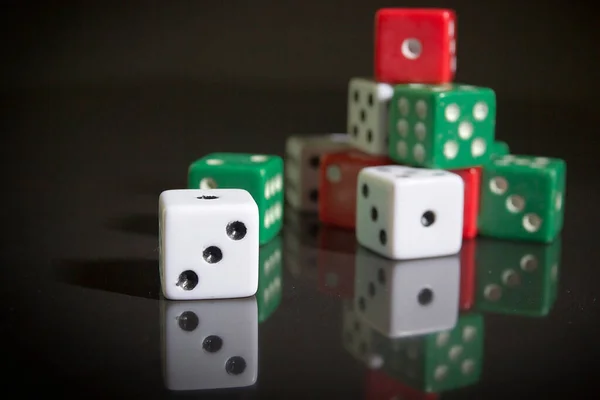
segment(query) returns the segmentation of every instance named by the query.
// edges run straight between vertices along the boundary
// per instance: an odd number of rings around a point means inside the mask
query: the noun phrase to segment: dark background
[[[556,391],[558,386],[571,393],[597,378],[599,323],[598,295],[599,267],[595,258],[599,197],[597,181],[598,90],[599,85],[596,12],[583,2],[451,1],[425,2],[312,1],[31,2],[3,2],[0,20],[3,28],[2,125],[3,236],[2,243],[2,332],[5,347],[6,387],[26,393],[62,392],[66,396],[161,396],[156,263],[156,205],[160,190],[184,187],[188,163],[211,151],[238,151],[282,154],[285,138],[292,133],[345,132],[346,85],[351,76],[371,75],[373,14],[382,6],[435,6],[455,8],[458,15],[458,81],[495,88],[498,98],[497,137],[510,143],[512,152],[562,157],[568,162],[568,183],[561,286],[554,312],[545,320],[487,317],[486,367],[481,383],[446,397],[501,398]],[[315,294],[314,265],[304,265],[305,278],[284,277],[284,301],[274,317],[261,327],[261,374],[253,395],[312,396],[325,391],[335,397],[360,398],[362,372],[341,350],[324,360],[323,349],[339,342],[339,302]]]

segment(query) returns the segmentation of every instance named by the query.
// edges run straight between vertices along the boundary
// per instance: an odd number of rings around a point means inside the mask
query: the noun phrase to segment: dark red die
[[[388,157],[370,155],[354,149],[322,155],[319,180],[319,219],[322,223],[343,228],[354,229],[356,216],[356,190],[358,173],[365,167],[393,164]]]
[[[478,233],[478,228],[477,224],[480,205],[481,177],[482,174],[481,167],[473,167],[459,170],[450,171],[460,176],[464,182],[464,206],[463,229],[463,238],[468,239],[476,237]]]
[[[456,19],[454,11],[449,9],[431,9],[385,8],[378,11],[375,17],[375,36],[374,73],[377,81],[391,83],[447,83],[453,80],[456,69]]]
[[[476,274],[475,276],[476,267],[476,263],[475,259],[476,255],[476,239],[471,239],[469,240],[463,240],[460,256],[461,270],[460,282],[459,305],[460,311],[466,311],[471,309],[474,303],[475,298]]]

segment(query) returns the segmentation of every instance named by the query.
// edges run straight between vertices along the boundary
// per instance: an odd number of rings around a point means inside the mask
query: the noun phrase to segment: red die
[[[468,239],[476,237],[478,232],[478,218],[480,201],[481,179],[481,167],[473,167],[459,170],[450,171],[460,176],[464,182],[464,206],[463,229],[463,238]]]
[[[455,24],[456,20],[454,11],[447,9],[414,9],[388,8],[377,11],[375,19],[375,56],[374,63],[376,80],[389,83],[447,83],[453,80],[456,68],[456,53]]]
[[[410,387],[398,381],[393,379],[383,372],[379,370],[370,370],[367,372],[366,393],[365,400],[387,400],[394,399],[417,400],[431,400],[438,399],[439,395],[435,393],[425,393]]]
[[[460,256],[460,265],[461,267],[459,303],[459,309],[462,311],[470,310],[474,303],[475,293],[475,287],[476,283],[475,279],[476,263],[475,259],[476,253],[476,239],[472,239],[468,240],[463,240]]]
[[[388,157],[370,155],[356,150],[351,149],[340,152],[331,153],[323,155],[321,161],[319,181],[319,219],[322,223],[349,229],[355,229],[356,209],[356,190],[358,174],[360,170],[366,167],[393,164]]]
[[[318,284],[319,291],[326,294],[346,299],[352,299],[354,294],[355,261],[354,261],[357,244],[354,231],[327,226],[323,226],[319,233],[319,244],[317,252]]]

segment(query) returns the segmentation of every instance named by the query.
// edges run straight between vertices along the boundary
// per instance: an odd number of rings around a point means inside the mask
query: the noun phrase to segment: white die
[[[348,87],[348,102],[347,129],[350,136],[352,146],[369,154],[376,155],[388,155],[388,111],[391,100],[393,96],[393,88],[390,84],[376,82],[372,79],[358,78],[354,78],[350,80]]]
[[[363,168],[358,177],[357,192],[356,233],[358,243],[387,258],[400,260],[451,255],[459,252],[462,244],[464,189],[463,180],[457,175],[448,171],[413,168],[394,165]]]
[[[285,177],[286,199],[293,208],[300,211],[316,212],[318,208],[319,169],[321,156],[325,153],[339,151],[349,148],[348,134],[325,134],[320,135],[292,136],[288,138],[286,144],[285,167]]]
[[[254,384],[257,380],[258,362],[258,322],[256,297],[242,299],[209,301],[161,301],[161,331],[163,376],[167,389],[178,391],[246,387]]]
[[[192,300],[247,297],[255,294],[258,286],[258,264],[259,248],[258,207],[251,195],[243,189],[182,189],[162,192],[159,199],[159,260],[162,290],[166,298],[176,300]]]
[[[355,308],[359,316],[369,323],[374,329],[386,336],[395,338],[426,334],[452,328],[456,323],[459,310],[460,278],[460,260],[457,255],[405,261],[395,261],[380,257],[366,249],[359,247],[355,260],[355,284],[354,291]]]
[[[342,339],[344,349],[352,356],[359,361],[364,363],[370,369],[377,369],[381,367],[383,363],[383,359],[373,351],[373,331],[371,327],[361,319],[355,311],[352,300],[344,300],[342,304],[343,309],[342,314]]]

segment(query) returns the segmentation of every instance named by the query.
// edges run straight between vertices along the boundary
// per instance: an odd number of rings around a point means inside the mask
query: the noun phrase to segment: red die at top
[[[348,229],[354,229],[356,221],[356,190],[359,171],[366,167],[394,164],[389,158],[384,156],[373,156],[354,149],[322,155],[319,176],[319,219],[322,223]]]
[[[464,185],[464,202],[463,225],[463,239],[470,239],[476,237],[478,233],[478,218],[480,205],[481,167],[472,167],[463,169],[449,171],[458,175],[463,179]]]
[[[456,18],[453,10],[445,9],[416,9],[388,8],[379,10],[375,17],[375,47],[374,72],[377,81],[391,83],[447,83],[453,80],[456,68],[456,49],[455,28]]]

